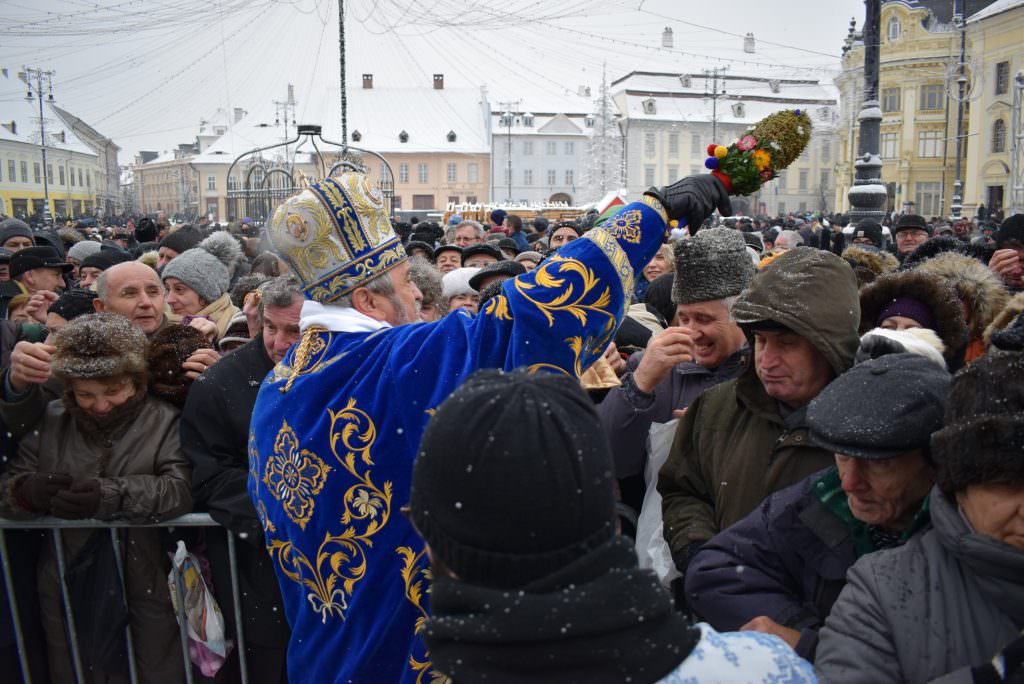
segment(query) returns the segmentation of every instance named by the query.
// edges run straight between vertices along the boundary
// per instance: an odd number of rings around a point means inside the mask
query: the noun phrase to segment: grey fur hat
[[[727,228],[714,228],[699,231],[692,239],[678,241],[675,246],[675,275],[672,291],[673,304],[682,304],[717,300],[738,295],[750,284],[755,272],[755,268],[747,251],[745,241],[741,233]]]
[[[145,377],[147,341],[143,333],[132,326],[127,318],[113,313],[96,313],[77,317],[61,329],[55,336],[55,347],[51,368],[53,375],[64,382],[75,379],[109,378],[124,374]]]
[[[176,278],[193,290],[209,305],[228,291],[233,270],[242,258],[242,251],[236,240],[227,232],[221,231],[213,234],[202,241],[199,245],[180,254],[164,266],[161,277],[164,282],[169,278]]]

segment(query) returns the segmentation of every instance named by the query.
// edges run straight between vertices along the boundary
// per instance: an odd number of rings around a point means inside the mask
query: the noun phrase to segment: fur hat
[[[132,326],[127,318],[113,313],[96,313],[81,316],[68,323],[56,334],[54,343],[56,347],[51,364],[52,374],[64,383],[76,379],[93,379],[110,378],[125,374],[145,378],[146,372],[146,339],[144,334]]]
[[[1024,383],[1013,381],[1024,376],[1024,356],[1020,352],[993,350],[965,367],[954,377],[944,428],[933,435],[931,440],[932,456],[937,465],[937,483],[948,496],[977,483],[1005,483],[1024,484]]]
[[[868,269],[876,276],[897,270],[899,266],[899,262],[894,255],[886,251],[865,249],[862,245],[851,245],[841,252],[841,257]]]
[[[953,252],[948,252],[928,260],[917,267],[917,271],[942,277],[954,290],[959,298],[967,307],[969,314],[969,331],[971,340],[982,337],[986,328],[1007,303],[1009,296],[1005,287],[998,277],[982,263],[971,257]]]
[[[864,333],[880,325],[882,315],[908,315],[906,307],[893,310],[893,304],[907,299],[926,312],[927,316],[919,315],[915,318],[923,327],[932,329],[938,334],[944,346],[947,365],[956,367],[955,358],[967,342],[967,333],[960,304],[956,294],[943,279],[936,275],[914,271],[890,273],[880,276],[876,281],[862,289],[860,294],[861,314],[860,333]],[[920,320],[931,316],[932,321]]]
[[[867,360],[894,353],[911,353],[919,355],[930,360],[943,369],[948,368],[944,355],[946,348],[937,334],[932,330],[925,328],[913,328],[898,330],[876,328],[863,334],[855,359],[855,363],[861,363]]]
[[[694,238],[677,242],[675,246],[675,278],[673,282],[672,299],[676,305],[716,300],[738,295],[750,284],[756,270],[746,250],[746,244],[742,234],[727,228],[715,228],[699,231]]]
[[[235,266],[242,259],[242,251],[236,240],[228,232],[220,231],[203,240],[196,248],[190,249],[180,254],[164,266],[161,276],[164,282],[169,278],[176,278],[193,290],[209,305],[228,291],[231,275]]]
[[[410,265],[410,277],[422,295],[421,306],[436,305],[440,303],[442,292],[442,278],[440,272],[428,261],[420,257],[411,257],[409,261]]]
[[[72,228],[62,228],[57,230],[57,234],[64,244],[66,253],[68,253],[70,248],[74,245],[84,240],[83,235],[78,231]]]
[[[930,239],[920,245],[903,260],[900,266],[900,270],[913,270],[926,261],[947,252],[953,252],[973,258],[986,265],[991,257],[991,250],[981,246],[969,244],[951,236],[937,236]]]
[[[991,339],[993,335],[1007,328],[1017,319],[1024,310],[1024,291],[1013,296],[985,330],[984,337],[986,347],[991,346]]]
[[[160,330],[152,339],[146,356],[149,373],[149,393],[181,409],[184,405],[188,390],[192,383],[182,368],[182,364],[196,351],[210,346],[204,335],[198,330],[190,326],[173,325]]]

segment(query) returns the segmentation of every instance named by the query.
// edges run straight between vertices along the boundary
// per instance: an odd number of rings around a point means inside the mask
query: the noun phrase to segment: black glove
[[[685,575],[689,564],[693,558],[703,545],[703,541],[692,541],[686,545],[683,549],[672,553],[672,558],[674,563],[681,574]]]
[[[51,501],[51,509],[55,516],[67,519],[83,519],[95,517],[100,505],[101,499],[100,482],[95,479],[74,482],[69,489],[58,492]]]
[[[17,489],[16,496],[25,508],[38,513],[49,513],[51,508],[51,500],[59,491],[64,490],[71,486],[73,479],[68,473],[41,472],[29,475],[21,480]]]
[[[1020,636],[999,652],[994,659],[984,665],[972,668],[971,672],[975,684],[1003,684],[1009,682],[1015,683],[1024,681],[1024,631]],[[998,670],[993,662],[998,659],[1002,667]]]
[[[651,188],[645,194],[656,198],[664,207],[670,220],[686,218],[692,232],[698,231],[705,219],[716,209],[725,217],[733,214],[729,196],[721,182],[711,174],[701,174],[684,178],[668,186],[659,189]]]

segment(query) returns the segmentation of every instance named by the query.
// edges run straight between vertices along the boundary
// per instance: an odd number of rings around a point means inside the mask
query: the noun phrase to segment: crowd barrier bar
[[[69,594],[65,578],[66,562],[62,541],[62,529],[109,529],[121,586],[127,602],[127,589],[122,555],[117,535],[118,528],[222,527],[206,513],[192,513],[153,524],[139,524],[122,521],[68,520],[50,517],[41,517],[28,520],[15,520],[0,518],[0,561],[2,565],[4,586],[7,590],[10,612],[13,622],[18,655],[24,683],[31,684],[28,656],[15,593],[6,537],[6,529],[50,529],[60,581],[61,596],[68,628],[68,640],[76,679],[81,684],[85,682],[84,672]],[[222,528],[227,536],[236,643],[242,684],[248,684],[248,671],[245,650],[244,624],[242,619],[235,535],[229,530]],[[194,678],[188,649],[184,578],[176,568],[172,568],[175,589],[182,653],[187,684],[193,684]],[[138,676],[130,623],[126,628],[126,642],[130,681],[137,684]]]

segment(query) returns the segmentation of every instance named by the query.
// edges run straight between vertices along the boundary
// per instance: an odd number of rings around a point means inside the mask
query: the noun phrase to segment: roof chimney
[[[671,49],[674,45],[674,40],[673,31],[671,27],[665,27],[662,36],[662,47]]]
[[[373,75],[369,73],[364,73],[362,76],[363,89],[373,89]]]
[[[755,53],[755,38],[753,32],[749,32],[744,36],[743,48],[744,52],[752,54]]]
[[[444,74],[433,74],[433,88],[437,90],[444,90]]]
[[[244,117],[246,113],[244,109],[240,107],[235,107],[233,111],[233,122],[236,123],[240,121]]]

